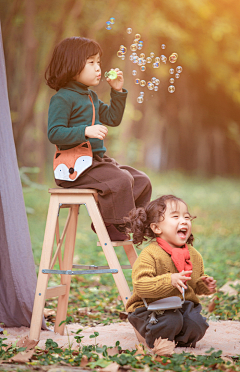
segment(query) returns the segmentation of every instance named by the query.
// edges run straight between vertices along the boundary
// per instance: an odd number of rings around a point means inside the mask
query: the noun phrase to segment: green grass
[[[162,174],[148,173],[153,184],[153,199],[164,194],[173,194],[181,198],[188,203],[190,213],[198,217],[193,221],[192,229],[195,239],[194,244],[195,248],[199,250],[202,255],[204,260],[206,273],[215,277],[218,283],[218,287],[221,287],[226,281],[240,278],[240,267],[235,264],[240,261],[240,179],[227,179],[218,177],[210,179],[187,176],[181,173],[171,172]],[[49,200],[49,195],[47,190],[28,189],[24,194],[26,206],[34,209],[34,213],[28,215],[29,226],[35,263],[39,265]],[[96,245],[97,239],[96,235],[91,231],[90,226],[91,221],[86,210],[85,206],[81,206],[80,211],[76,245],[75,252],[75,263],[90,264],[105,264],[106,262],[104,255],[100,247]],[[128,263],[123,250],[121,247],[116,249],[119,258],[123,264]],[[62,227],[67,211],[61,209],[60,218],[60,223]],[[126,275],[130,281],[130,273]],[[107,276],[107,283],[111,276]],[[52,182],[49,186],[53,186]]]

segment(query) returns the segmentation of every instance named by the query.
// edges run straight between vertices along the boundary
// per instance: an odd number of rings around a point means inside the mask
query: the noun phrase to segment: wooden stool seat
[[[59,188],[49,189],[50,196],[50,200],[43,244],[33,310],[29,338],[39,340],[45,302],[46,298],[58,297],[58,304],[54,331],[63,334],[65,324],[59,325],[62,321],[66,319],[71,279],[71,275],[78,274],[90,274],[111,272],[125,307],[127,301],[131,294],[122,269],[132,267],[137,257],[136,251],[132,241],[125,241],[111,242],[97,204],[98,196],[97,190],[93,189],[79,189],[71,188],[67,189]],[[98,246],[101,246],[109,266],[83,265],[73,265],[73,260],[77,228],[79,205],[86,205],[90,217],[92,221],[99,239]],[[114,249],[117,246],[123,246],[130,264],[121,267]],[[61,237],[59,227],[59,212],[61,208],[69,208],[68,216]],[[61,284],[54,287],[47,288],[50,273],[59,273],[61,276]],[[54,270],[54,266],[58,258],[60,270]],[[53,249],[55,236],[56,236],[57,247],[53,256]],[[63,259],[61,249],[65,237],[65,241]]]

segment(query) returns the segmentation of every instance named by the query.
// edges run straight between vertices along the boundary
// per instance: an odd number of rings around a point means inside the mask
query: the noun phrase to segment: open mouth
[[[177,231],[178,236],[182,239],[185,239],[186,238],[188,229],[186,228],[182,228]]]

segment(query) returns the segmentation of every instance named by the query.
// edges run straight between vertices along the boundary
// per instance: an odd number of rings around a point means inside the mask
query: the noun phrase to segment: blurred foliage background
[[[240,38],[240,4],[238,0],[151,0],[147,1],[139,0],[108,0],[0,0],[0,16],[2,28],[10,102],[15,142],[20,166],[38,166],[40,170],[37,181],[43,182],[49,178],[54,148],[47,140],[47,112],[50,98],[55,92],[45,85],[44,72],[49,62],[54,46],[64,38],[76,35],[97,39],[103,49],[102,67],[103,73],[111,68],[118,67],[124,71],[125,85],[129,92],[126,109],[122,123],[118,128],[110,128],[106,143],[109,155],[114,157],[121,163],[127,163],[134,166],[147,168],[154,171],[179,170],[192,174],[212,176],[239,175],[240,167]],[[143,46],[142,52],[147,56],[153,51],[157,57],[164,53],[167,57],[173,52],[178,53],[179,57],[175,65],[161,63],[160,68],[154,69],[147,64],[147,70],[143,72],[129,60],[131,44],[136,33],[140,33]],[[132,74],[133,69],[138,70],[138,77],[147,81],[154,76],[161,81],[158,92],[152,91],[135,84],[135,78]],[[172,95],[167,91],[170,76],[168,68],[180,65],[184,68],[181,76],[176,83],[176,90]],[[100,99],[109,102],[109,87],[103,76],[101,84],[96,89]],[[126,46],[128,51],[124,61],[116,56],[120,45]],[[116,18],[111,30],[106,30],[106,23],[111,17]],[[137,97],[142,89],[145,93],[145,98],[142,104],[137,103]],[[129,26],[133,29],[132,34],[125,32]],[[164,51],[160,48],[163,43],[167,46]]]

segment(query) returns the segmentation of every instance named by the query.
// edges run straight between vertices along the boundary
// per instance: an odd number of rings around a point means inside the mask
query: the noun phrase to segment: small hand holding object
[[[184,293],[183,292],[182,288],[187,289],[187,287],[185,283],[187,280],[191,280],[191,277],[185,275],[190,274],[193,272],[191,271],[187,271],[181,270],[183,271],[179,273],[175,273],[171,275],[171,282],[173,286],[177,288],[180,292],[180,293]]]
[[[210,292],[210,293],[214,293],[216,290],[216,279],[215,281],[213,277],[208,277],[204,276],[202,277],[201,278],[201,279],[208,288]]]
[[[115,70],[111,70],[107,73],[104,75],[108,78],[106,79],[110,86],[117,91],[122,92],[123,82],[124,84],[123,72],[116,68]]]
[[[87,126],[85,129],[85,137],[92,138],[97,138],[101,140],[103,140],[107,134],[108,132],[108,128],[102,125],[98,124],[97,125]]]

